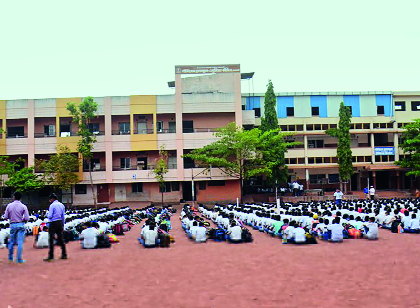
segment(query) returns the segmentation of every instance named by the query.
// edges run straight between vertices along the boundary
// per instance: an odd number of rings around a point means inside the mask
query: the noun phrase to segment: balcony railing
[[[92,133],[94,134],[92,135],[99,136],[105,135],[105,131],[93,131]]]
[[[116,130],[112,130],[112,135],[130,135],[130,130],[126,131]]]
[[[93,172],[106,171],[106,168],[104,167],[100,168],[92,168],[91,171]],[[83,168],[83,172],[89,172],[89,169],[87,168]]]
[[[46,137],[44,138],[52,137],[56,137],[55,133],[54,135],[50,135],[43,133],[34,133],[34,137],[37,138],[42,138]]]
[[[134,130],[134,134],[152,134],[154,133],[154,129],[142,129],[138,130]]]
[[[159,134],[172,133],[176,133],[176,129],[161,129],[156,132]]]
[[[27,134],[23,134],[22,136],[22,134],[18,134],[14,135],[7,134],[6,138],[27,138],[28,136]]]
[[[217,128],[183,128],[183,133],[193,133],[210,132],[215,132],[219,129]]]
[[[124,168],[120,166],[113,166],[113,171],[119,171],[136,170],[153,170],[155,167],[155,165],[148,165],[146,166],[132,166]],[[168,169],[177,169],[177,164],[168,164]]]
[[[59,137],[65,137],[78,136],[78,133],[76,132],[60,132]]]

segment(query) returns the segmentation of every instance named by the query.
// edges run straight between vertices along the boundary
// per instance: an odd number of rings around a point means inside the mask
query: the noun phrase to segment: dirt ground
[[[365,240],[346,240],[343,244],[322,243],[305,246],[282,245],[280,240],[252,230],[255,241],[249,244],[232,244],[210,241],[205,244],[196,244],[187,239],[176,214],[172,219],[173,231],[176,241],[170,248],[144,249],[137,241],[141,226],[136,226],[110,249],[96,250],[81,250],[79,242],[68,243],[69,260],[55,260],[52,264],[41,261],[47,255],[47,251],[32,248],[32,237],[27,238],[24,248],[25,265],[8,264],[6,249],[0,250],[0,307],[194,307],[403,307],[420,306],[420,298],[418,289],[420,269],[420,236],[411,234],[394,234],[381,229],[379,241],[372,242]]]

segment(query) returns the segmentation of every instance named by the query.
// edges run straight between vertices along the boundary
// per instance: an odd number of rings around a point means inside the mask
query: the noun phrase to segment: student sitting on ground
[[[204,224],[203,222],[199,222],[199,226],[194,230],[195,234],[193,234],[193,238],[195,238],[195,241],[198,242],[206,242],[207,238],[207,230],[204,226]]]
[[[48,228],[49,227],[45,226],[42,231],[38,233],[38,234],[35,238],[34,247],[37,248],[48,248],[49,246],[49,235]]]
[[[82,240],[81,245],[83,249],[92,249],[96,248],[97,244],[97,237],[100,233],[99,230],[93,227],[91,222],[89,221],[85,223],[85,228],[81,233],[79,238]]]
[[[327,227],[330,232],[331,230],[331,239],[329,239],[329,241],[334,242],[342,242],[343,240],[343,231],[344,229],[340,222],[340,217],[335,217],[332,224]]]
[[[293,243],[298,244],[302,244],[306,242],[306,234],[305,230],[301,227],[295,227],[293,230]]]
[[[420,233],[420,223],[418,219],[416,218],[416,214],[412,214],[411,216],[411,220],[409,222],[407,228],[404,222],[404,229],[406,232],[413,233]],[[407,210],[406,212],[408,212]]]
[[[231,221],[231,226],[228,232],[227,231],[229,243],[230,242],[233,243],[241,243],[242,241],[242,229],[235,221]]]
[[[141,237],[139,239],[140,243],[146,248],[153,248],[157,246],[158,232],[158,231],[154,222],[150,222],[148,228],[143,228],[141,233]]]
[[[375,221],[375,217],[370,217],[369,219],[369,223],[367,224],[365,229],[367,229],[366,232],[366,238],[370,240],[374,240],[378,239],[379,235],[379,232],[378,225]]]

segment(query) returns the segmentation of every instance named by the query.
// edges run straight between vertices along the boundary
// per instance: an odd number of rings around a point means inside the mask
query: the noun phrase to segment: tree
[[[270,130],[274,130],[278,128],[278,119],[276,110],[277,100],[276,96],[275,95],[273,85],[271,80],[269,80],[269,82],[267,86],[267,90],[265,94],[264,109],[264,117],[261,118],[261,124],[260,129],[264,132]]]
[[[81,103],[77,104],[72,102],[68,103],[66,107],[67,109],[73,117],[73,123],[78,124],[78,134],[81,138],[78,143],[78,151],[81,155],[88,165],[89,174],[91,190],[95,208],[97,205],[96,196],[94,192],[92,173],[91,159],[93,156],[92,149],[93,151],[93,145],[96,141],[96,138],[92,131],[89,129],[89,125],[92,119],[98,115],[96,114],[98,105],[93,99],[92,97],[86,97]]]
[[[9,156],[0,156],[0,213],[2,213],[3,209],[3,197],[4,187],[6,179],[5,176],[10,176],[15,170],[17,166],[16,162],[10,162],[9,160]]]
[[[395,162],[395,164],[401,167],[411,169],[405,175],[409,176],[413,175],[417,177],[420,176],[420,119],[414,119],[414,122],[408,124],[404,126],[404,131],[401,137],[401,142],[398,147],[401,148],[406,155],[400,158],[400,160]]]
[[[277,99],[275,95],[273,85],[270,79],[265,93],[264,110],[264,116],[261,120],[261,125],[259,128],[263,133],[265,132],[272,131],[272,138],[268,138],[269,135],[265,135],[265,137],[261,139],[261,149],[264,160],[270,168],[270,171],[266,178],[267,183],[271,186],[275,186],[277,183],[281,183],[287,181],[288,171],[287,165],[285,163],[285,153],[287,149],[300,143],[294,142],[285,142],[283,137],[287,134],[279,135],[278,132],[278,118],[276,109],[277,103]]]
[[[163,207],[163,196],[165,185],[164,177],[165,175],[168,171],[167,161],[168,159],[168,155],[163,146],[162,146],[159,151],[159,156],[155,161],[155,168],[150,173],[154,174],[155,178],[159,184],[160,189],[161,191],[162,205]]]
[[[60,191],[64,190],[66,191],[70,190],[71,193],[72,186],[79,182],[79,178],[77,173],[79,166],[80,162],[78,157],[71,153],[70,149],[66,146],[62,145],[58,145],[56,149],[58,154],[51,155],[49,160],[37,160],[35,165],[39,166],[39,169],[44,171],[43,175],[44,181],[47,185],[53,186],[56,191],[58,190]],[[69,200],[67,197],[67,205],[69,205]]]
[[[41,177],[35,173],[35,166],[25,167],[17,171],[12,172],[9,176],[9,179],[4,183],[8,186],[13,188],[17,191],[28,194],[29,203],[31,203],[30,197],[28,193],[39,190],[44,187],[44,183]]]
[[[273,171],[273,160],[267,160],[264,158],[269,156],[270,152],[280,151],[284,154],[287,146],[279,140],[285,136],[277,130],[270,130],[266,132],[262,132],[257,128],[250,130],[245,130],[239,127],[233,122],[224,127],[219,129],[214,135],[219,138],[217,141],[198,149],[193,150],[192,152],[182,157],[188,157],[200,163],[207,169],[211,167],[218,168],[227,175],[239,179],[240,183],[241,201],[243,196],[243,181],[258,175],[264,175],[271,176]]]
[[[349,181],[353,173],[353,167],[351,146],[350,129],[351,120],[352,116],[350,108],[345,106],[343,102],[341,102],[339,110],[339,119],[338,128],[332,128],[325,131],[327,135],[337,138],[338,142],[337,151],[337,156],[339,167],[340,190],[343,190],[343,181]],[[346,192],[346,188],[345,186],[344,192]]]

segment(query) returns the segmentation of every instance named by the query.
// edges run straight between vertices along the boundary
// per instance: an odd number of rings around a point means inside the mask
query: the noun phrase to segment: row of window
[[[324,174],[312,174],[310,175],[309,176],[309,183],[312,184],[334,184],[339,183],[339,174],[328,174],[328,176],[327,176]]]
[[[323,131],[327,130],[331,128],[337,128],[337,124],[306,124],[306,131]],[[293,132],[298,131],[303,131],[304,126],[302,125],[280,125],[280,129],[283,131],[289,131]],[[365,129],[365,130],[370,129],[370,123],[351,123],[350,128],[350,129],[354,130]],[[390,123],[373,123],[373,129],[392,129],[393,127],[393,123],[389,122]],[[403,127],[403,124],[408,124],[406,123],[398,123],[398,128],[399,128]]]
[[[338,161],[337,157],[309,157],[308,160],[308,164],[325,164],[338,163]],[[381,155],[379,156],[375,156],[375,161],[376,163],[381,162],[391,162],[395,161],[395,156],[393,155]],[[366,163],[371,163],[372,161],[372,156],[354,156],[353,155],[352,160],[355,164],[357,162]],[[303,158],[286,158],[284,162],[288,165],[301,164],[305,164],[305,159]]]
[[[395,102],[395,110],[398,111],[406,111],[406,102],[404,101],[397,101],[399,102]],[[420,111],[420,101],[412,101],[411,104],[411,111]]]

